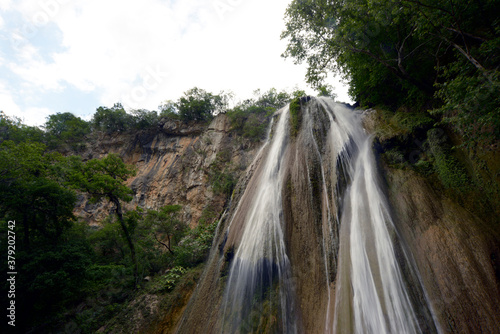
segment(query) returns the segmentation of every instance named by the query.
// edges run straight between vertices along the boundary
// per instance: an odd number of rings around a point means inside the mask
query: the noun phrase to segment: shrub
[[[428,131],[428,137],[427,141],[434,158],[434,167],[443,185],[447,188],[452,188],[462,192],[466,190],[470,182],[467,172],[464,166],[452,155],[450,150],[447,145],[445,137],[439,135],[438,129],[433,129]]]
[[[200,224],[195,228],[190,231],[188,235],[175,249],[176,256],[175,257],[175,263],[177,266],[192,267],[204,261],[207,257],[209,253],[214,236],[214,233],[218,223],[218,221],[214,221],[213,223],[204,225],[205,224]]]
[[[158,290],[161,291],[172,291],[175,286],[179,281],[182,278],[183,274],[187,271],[181,266],[176,266],[168,271],[168,273],[161,277],[160,282],[160,284]]]

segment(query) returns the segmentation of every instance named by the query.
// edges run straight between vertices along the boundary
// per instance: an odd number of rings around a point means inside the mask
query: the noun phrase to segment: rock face
[[[334,285],[330,282],[335,278],[335,268],[324,264],[335,262],[336,247],[338,247],[338,231],[332,231],[332,235],[325,238],[323,232],[327,231],[331,212],[336,216],[336,204],[333,198],[336,185],[332,180],[335,173],[335,167],[331,165],[330,146],[323,144],[328,142],[329,130],[329,120],[325,110],[311,115],[303,121],[313,123],[310,132],[304,132],[291,142],[285,146],[282,159],[283,186],[282,193],[283,202],[282,214],[285,221],[284,240],[292,270],[290,279],[294,285],[295,305],[292,317],[299,332],[320,333],[326,328],[324,320],[329,312],[328,305]],[[235,251],[240,244],[245,225],[248,212],[256,198],[260,180],[268,165],[264,163],[272,148],[269,142],[257,155],[239,184],[228,213],[220,225],[207,267],[178,327],[170,330],[179,333],[218,333],[224,325],[224,292]],[[271,311],[273,319],[268,323],[259,323],[255,329],[265,332],[279,332],[284,330],[276,319],[284,315],[272,313],[277,311]],[[287,107],[275,118],[287,117]],[[275,128],[272,137],[277,136]],[[332,257],[325,260],[325,254]],[[288,124],[286,131],[290,131]]]
[[[423,304],[429,304],[435,324],[444,333],[500,333],[499,255],[498,230],[494,230],[474,215],[433,189],[425,179],[410,170],[394,169],[380,166],[392,212],[398,248],[407,254],[412,265],[416,267],[419,275],[405,283],[411,288],[412,284],[419,284],[426,293],[414,292]],[[282,206],[284,241],[291,268],[291,282],[295,304],[292,310],[297,333],[325,333],[334,327],[335,301],[337,285],[340,220],[343,203],[342,196],[348,183],[342,166],[333,159],[330,129],[327,113],[318,105],[312,114],[304,116],[298,136],[290,141],[283,153],[285,164],[283,175]],[[228,209],[220,223],[205,270],[179,323],[162,329],[162,333],[219,333],[225,325],[224,296],[232,265],[242,238],[247,211],[252,205],[251,197],[256,193],[257,180],[263,172],[263,162],[270,149],[266,144],[241,178]],[[251,322],[242,322],[239,331],[244,332],[283,332],[279,322],[280,311],[255,314],[250,314]],[[263,303],[260,310],[268,310],[269,304]],[[278,290],[269,289],[267,293],[272,294]],[[304,100],[304,104],[318,103]],[[424,317],[416,321],[425,321]]]
[[[444,333],[500,333],[500,308],[498,266],[499,251],[498,246],[498,230],[494,231],[475,216],[450,200],[433,190],[423,178],[410,171],[386,169],[388,190],[399,224],[399,230],[413,255],[435,312]]]
[[[83,155],[84,159],[99,158],[109,153],[119,154],[125,162],[137,167],[137,175],[126,182],[134,191],[134,199],[124,207],[128,209],[139,207],[156,209],[169,204],[181,204],[184,220],[195,226],[207,207],[218,213],[226,211],[221,217],[209,259],[194,291],[187,289],[192,296],[186,308],[169,310],[158,326],[142,326],[141,330],[162,333],[220,333],[224,316],[224,293],[236,251],[241,240],[247,208],[251,206],[259,175],[263,173],[263,162],[269,150],[269,145],[252,144],[232,134],[226,115],[218,115],[209,125],[191,124],[165,120],[154,130],[100,136]],[[379,163],[392,211],[394,223],[401,244],[418,270],[420,283],[424,288],[436,321],[443,333],[500,333],[500,266],[499,231],[433,188],[425,178],[408,169],[395,169]],[[341,226],[342,195],[348,184],[343,168],[334,158],[331,122],[326,111],[313,99],[304,99],[300,103],[317,106],[303,115],[299,134],[290,140],[284,151],[282,202],[282,215],[284,222],[283,239],[291,266],[291,280],[295,304],[293,311],[298,333],[324,333],[326,328],[333,328],[338,270],[339,235]],[[208,181],[210,168],[222,158],[239,179],[230,201],[214,192]],[[82,195],[76,213],[91,224],[98,226],[113,208],[105,203],[91,204]],[[276,318],[271,317],[268,323],[257,322],[253,329],[265,332],[281,332]],[[368,127],[370,132],[378,124],[371,122]],[[151,300],[151,308],[157,308],[157,300]],[[179,298],[185,306],[188,295]]]
[[[217,158],[218,154],[224,153],[237,176],[244,170],[256,151],[256,145],[232,136],[228,119],[224,114],[214,118],[209,125],[194,123],[186,124],[179,121],[162,121],[156,130],[149,129],[133,133],[125,133],[109,135],[101,134],[82,155],[83,159],[101,158],[110,153],[120,154],[125,163],[135,166],[137,170],[137,175],[126,181],[134,192],[134,199],[124,205],[125,209],[133,209],[137,206],[146,209],[158,209],[164,205],[177,204],[182,205],[183,219],[192,226],[196,225],[204,209],[211,205],[214,212],[220,212],[225,204],[225,198],[216,195],[208,183],[208,172],[211,165]],[[75,213],[93,225],[99,225],[113,208],[106,203],[90,204],[85,197],[81,196]]]

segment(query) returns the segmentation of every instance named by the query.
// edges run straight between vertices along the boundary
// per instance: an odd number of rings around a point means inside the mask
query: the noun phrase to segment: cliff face
[[[227,116],[219,115],[208,125],[163,122],[156,130],[100,136],[83,155],[83,159],[98,158],[110,153],[118,153],[127,164],[137,167],[137,175],[126,182],[134,191],[134,200],[125,206],[130,210],[137,206],[156,209],[169,204],[181,204],[184,220],[195,226],[207,207],[218,214],[210,219],[221,218],[209,258],[197,284],[184,289],[175,307],[163,310],[154,302],[155,325],[143,319],[133,326],[154,333],[203,333],[218,332],[222,328],[224,293],[229,277],[230,268],[243,233],[248,208],[252,205],[266,156],[269,152],[269,145],[253,144],[232,134]],[[500,300],[499,281],[500,256],[498,231],[433,187],[429,180],[409,169],[393,168],[381,162],[379,167],[392,212],[399,243],[417,269],[426,294],[418,297],[427,300],[443,333],[500,333]],[[284,222],[284,241],[292,270],[287,283],[293,285],[298,332],[323,333],[334,325],[335,303],[338,281],[338,256],[341,224],[342,196],[349,181],[344,175],[344,167],[334,159],[335,132],[324,108],[319,105],[305,113],[297,137],[291,137],[283,153],[285,163],[283,169],[282,210]],[[209,181],[210,170],[220,166],[221,161],[240,179],[230,199],[215,192]],[[90,204],[82,196],[76,213],[92,224],[99,225],[113,207],[105,204]],[[248,324],[252,329],[279,332],[275,319],[271,323]],[[365,126],[370,133],[380,124],[368,119]]]
[[[398,233],[417,267],[435,316],[444,333],[500,333],[500,260],[500,232],[498,228],[499,220],[494,214],[498,208],[486,207],[493,216],[488,216],[482,203],[490,201],[495,204],[499,199],[491,196],[490,192],[460,194],[462,198],[442,187],[433,176],[425,177],[408,166],[397,168],[380,159],[379,168],[383,175],[387,193],[393,212]],[[377,150],[381,151],[380,146],[390,146],[394,139],[387,135],[387,125],[373,110],[366,115],[364,124],[369,131],[375,134]],[[488,173],[491,190],[498,187],[498,170],[485,164],[481,172]],[[426,146],[420,146],[417,150],[424,150]],[[474,196],[483,196],[484,198],[471,198]],[[416,139],[412,141],[425,145]]]
[[[131,133],[101,134],[93,141],[82,155],[83,159],[101,158],[111,152],[120,155],[125,163],[135,166],[137,170],[136,176],[127,180],[127,184],[135,193],[132,201],[124,204],[124,209],[134,209],[138,206],[145,209],[158,209],[164,205],[177,204],[182,205],[182,218],[192,226],[196,225],[204,210],[208,207],[214,212],[220,213],[226,202],[226,198],[215,193],[208,181],[208,171],[221,154],[226,157],[224,162],[238,178],[252,159],[258,145],[249,142],[240,137],[236,137],[231,133],[228,118],[224,115],[219,115],[208,125],[196,123],[185,124],[179,121],[162,121],[156,129],[149,129]],[[76,211],[77,215],[93,225],[99,225],[112,209],[111,205],[104,203],[90,204],[85,197],[81,195]]]
[[[432,317],[443,333],[499,333],[500,323],[499,263],[498,231],[433,187],[427,179],[408,168],[394,169],[381,162],[379,169],[392,212],[395,231],[393,237],[399,250],[398,261],[402,262],[403,252],[418,274],[408,274],[409,270],[403,263],[402,270],[414,302],[428,305],[431,310],[415,310],[421,328],[426,328]],[[339,283],[338,260],[340,224],[343,199],[338,197],[344,192],[349,181],[344,176],[343,166],[332,160],[331,145],[335,132],[329,135],[330,127],[326,112],[319,106],[316,110],[304,118],[297,138],[291,138],[283,153],[285,163],[282,194],[284,240],[291,268],[291,277],[279,284],[292,284],[295,302],[294,315],[298,332],[321,333],[334,326],[335,300]],[[241,240],[247,214],[258,183],[269,147],[264,147],[241,179],[226,216],[221,220],[206,268],[179,324],[162,329],[161,333],[218,332],[224,327],[224,291],[231,278],[228,272]],[[265,315],[251,311],[248,316],[253,321],[240,323],[242,331],[280,332],[278,310]],[[262,303],[261,310],[267,310],[269,304]]]
[[[498,246],[498,231],[494,231],[474,215],[432,189],[424,178],[412,172],[386,168],[386,174],[390,198],[399,223],[399,230],[416,262],[425,287],[439,322],[444,333],[499,333],[500,317],[498,312],[500,308],[498,266],[499,251]]]

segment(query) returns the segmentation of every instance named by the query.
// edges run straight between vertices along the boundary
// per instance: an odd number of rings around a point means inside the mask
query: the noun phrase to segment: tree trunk
[[[123,214],[120,202],[118,198],[114,196],[110,197],[111,201],[115,204],[116,208],[115,209],[116,213],[122,229],[127,241],[128,246],[129,246],[134,267],[134,286],[137,286],[138,280],[138,265],[136,257],[135,247],[123,217]]]
[[[168,245],[160,241],[158,237],[157,237],[155,233],[153,233],[153,235],[157,242],[158,242],[164,246],[172,255],[175,255],[172,249],[171,248],[170,243],[171,245],[170,240],[170,236],[168,236]]]

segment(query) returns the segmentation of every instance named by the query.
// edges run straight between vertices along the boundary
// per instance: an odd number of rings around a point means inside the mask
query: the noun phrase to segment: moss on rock
[[[292,138],[296,138],[298,134],[301,125],[302,119],[301,107],[300,98],[297,97],[290,102],[289,111],[290,109],[290,134]]]

